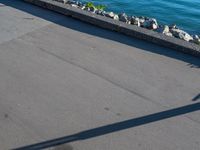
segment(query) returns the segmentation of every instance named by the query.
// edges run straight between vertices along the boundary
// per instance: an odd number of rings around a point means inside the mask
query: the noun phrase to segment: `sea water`
[[[107,6],[106,10],[108,11],[112,11],[118,13],[124,12],[129,15],[142,16],[146,16],[156,18],[160,24],[167,24],[165,25],[175,24],[180,28],[192,34],[200,34],[200,0],[87,0],[94,2],[94,4],[102,4]]]

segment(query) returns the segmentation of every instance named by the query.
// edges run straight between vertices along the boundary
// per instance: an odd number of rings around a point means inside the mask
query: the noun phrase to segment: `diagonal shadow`
[[[107,29],[102,29],[86,23],[77,20],[48,10],[39,7],[23,2],[23,0],[0,0],[0,3],[4,4],[5,6],[9,6],[22,11],[41,18],[54,23],[58,24],[67,28],[92,35],[118,42],[131,46],[136,47],[145,51],[146,51],[173,58],[178,59],[187,63],[192,68],[200,68],[200,59],[189,55],[166,48],[155,45],[145,41],[140,40],[130,37],[124,35],[113,31],[105,30]]]
[[[196,95],[192,100],[193,101],[195,101],[200,100],[200,93]]]
[[[196,104],[192,104],[176,108],[148,115],[137,118],[132,119],[107,125],[84,131],[80,132],[79,133],[63,137],[47,141],[31,145],[19,148],[14,149],[16,150],[35,150],[47,148],[57,146],[63,144],[80,140],[85,140],[96,137],[101,136],[115,132],[139,126],[155,122],[185,114],[200,110],[200,103],[194,103]]]

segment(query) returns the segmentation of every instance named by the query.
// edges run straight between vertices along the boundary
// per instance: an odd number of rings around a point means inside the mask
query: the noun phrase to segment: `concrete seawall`
[[[200,57],[200,46],[199,46],[195,44],[178,39],[173,37],[169,37],[159,33],[150,30],[135,26],[131,25],[102,16],[85,11],[71,6],[66,4],[65,5],[59,2],[50,0],[23,0],[25,1],[36,5],[45,8],[49,9],[67,16],[72,16],[70,17],[76,18],[80,20],[100,27],[111,30],[119,32],[132,37],[148,41],[149,42],[162,46],[169,48],[188,54],[198,57]]]

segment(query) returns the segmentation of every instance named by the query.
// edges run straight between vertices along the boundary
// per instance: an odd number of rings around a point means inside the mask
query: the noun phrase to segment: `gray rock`
[[[130,24],[131,24],[131,20],[130,22],[129,20],[125,23]]]
[[[151,24],[150,20],[143,20],[145,21],[141,23],[142,25],[142,27],[147,28],[148,28],[152,25]]]
[[[164,35],[168,36],[173,37],[173,34],[170,32],[166,32],[168,33],[164,33]]]
[[[107,12],[102,10],[98,10],[98,8],[95,13],[102,16],[106,16],[106,14]]]
[[[90,8],[86,7],[85,6],[83,10],[90,11]]]
[[[180,39],[187,41],[192,41],[193,39],[193,37],[191,36],[186,32],[182,30],[174,28],[170,29],[170,31],[173,35],[174,36]]]
[[[194,41],[196,38],[197,40],[200,39],[200,37],[198,35],[194,35],[193,37]]]
[[[119,20],[119,16],[115,14],[113,18],[115,20]]]
[[[65,5],[67,1],[68,0],[55,0],[55,1],[64,3]]]
[[[169,26],[165,25],[163,30],[162,33],[169,33],[170,31],[169,30]]]
[[[139,18],[139,21],[141,25],[145,22],[145,18]]]
[[[179,38],[184,40],[187,41],[192,41],[193,39],[188,33],[184,32],[180,32],[179,34]]]
[[[144,16],[140,16],[137,18],[141,19],[145,19],[145,17]]]
[[[93,13],[96,13],[97,9],[93,7],[89,8],[90,10],[89,11]]]
[[[169,29],[170,28],[166,25],[164,26],[160,26],[156,31],[160,33],[165,34],[170,32]]]
[[[80,7],[80,9],[85,10],[86,7],[84,5]]]
[[[153,23],[150,29],[155,30],[158,28],[158,25],[154,23]]]
[[[111,18],[115,20],[119,20],[118,14],[117,16],[115,13],[111,12],[107,12],[106,11],[105,16]]]
[[[163,26],[159,26],[159,27],[156,31],[165,35],[172,37],[173,36],[169,29],[169,26],[165,25]]]
[[[126,22],[127,24],[128,20],[128,16],[124,13],[118,15],[119,19],[119,21]]]
[[[78,5],[74,4],[69,4],[73,7],[79,8],[78,7]]]
[[[113,12],[106,12],[105,15],[107,17],[113,18],[115,15]]]
[[[140,25],[140,19],[136,17],[131,17],[131,24],[135,25],[140,27],[141,23]]]
[[[87,7],[84,7],[83,5],[82,9],[88,11],[92,13],[96,13],[97,9],[92,7],[91,8]]]
[[[97,9],[96,14],[100,15],[104,12],[102,10],[98,10]],[[104,16],[105,16],[105,15],[104,14]]]
[[[75,0],[63,0],[65,4],[66,3],[71,5],[74,4],[80,7],[80,6],[84,5],[80,2]]]
[[[142,23],[142,27],[150,29],[155,30],[158,28],[158,24],[156,20],[157,19],[151,18],[146,20]]]
[[[64,3],[71,4],[76,4],[77,2],[73,0],[65,0],[66,2]]]
[[[58,0],[59,2],[63,1],[64,4],[66,4],[68,0]]]
[[[154,18],[150,19],[148,19],[152,21],[152,23],[156,24],[158,26],[157,20]]]
[[[200,37],[198,35],[194,35],[193,38],[193,42],[199,45],[200,45]]]
[[[77,4],[80,8],[81,7],[83,6],[82,2],[76,1],[76,6]]]
[[[105,16],[106,12],[107,11],[100,11],[100,15]],[[97,11],[98,11],[98,10],[97,9]]]
[[[170,26],[169,24],[169,29],[177,29],[179,28],[175,25],[177,24],[171,24]]]

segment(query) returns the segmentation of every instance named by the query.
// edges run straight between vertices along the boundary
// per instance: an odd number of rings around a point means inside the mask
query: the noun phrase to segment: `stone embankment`
[[[68,0],[70,1],[56,0],[23,0],[25,1],[38,6],[57,12],[61,14],[75,18],[80,20],[100,27],[106,29],[118,32],[135,38],[143,40],[162,46],[178,51],[198,57],[200,57],[200,48],[199,44],[200,40],[198,35],[193,36],[182,30],[177,28],[176,25],[172,25],[168,26],[164,25],[159,25],[156,19],[147,17],[128,16],[125,13],[117,14],[113,12],[108,12],[104,11],[105,7],[102,5],[94,6],[94,4],[90,2],[86,3],[81,3],[80,1]]]
[[[127,23],[127,24],[136,25],[136,26],[144,28],[155,31],[156,32],[161,33],[167,36],[175,37],[185,41],[194,43],[200,45],[200,36],[198,35],[191,35],[188,33],[178,28],[175,24],[171,25],[159,25],[156,19],[142,16],[138,17],[139,16],[129,16],[124,13],[116,14],[113,12],[107,12],[102,8],[104,8],[101,4],[101,7],[97,7],[92,4],[94,3],[83,3],[79,1],[71,0],[55,0],[57,1],[65,3],[63,4],[68,4],[72,6],[73,7],[79,8],[83,10],[103,16],[104,16]]]

